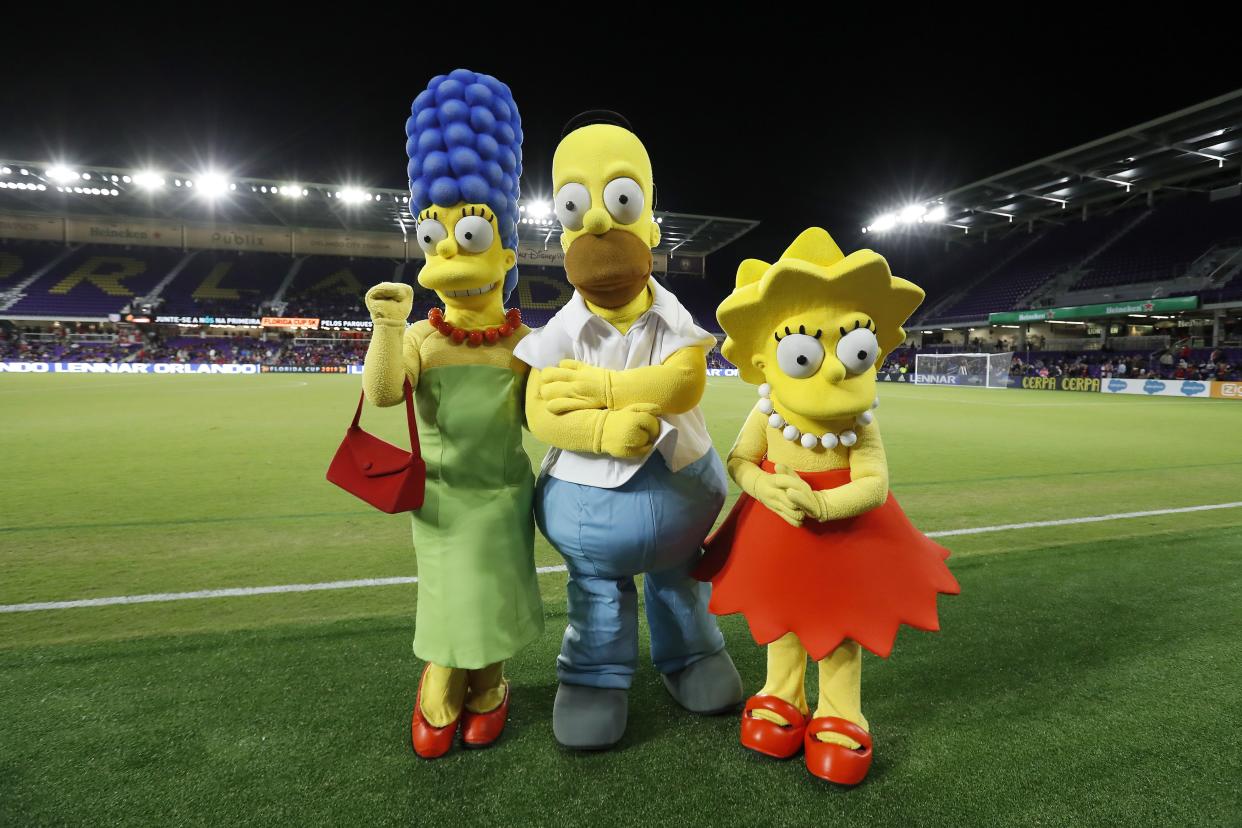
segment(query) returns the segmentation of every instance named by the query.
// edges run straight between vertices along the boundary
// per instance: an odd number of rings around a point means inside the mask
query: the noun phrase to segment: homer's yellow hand
[[[775,473],[763,473],[756,479],[754,497],[769,509],[797,528],[809,513],[807,506],[816,499],[812,488],[785,464],[778,464],[775,469]]]
[[[660,432],[659,407],[651,404],[634,404],[618,411],[606,411],[602,418],[602,432],[599,440],[600,452],[619,458],[631,458],[640,457],[649,451]]]
[[[365,296],[365,303],[373,321],[402,322],[407,320],[411,312],[413,300],[413,291],[410,285],[402,283],[382,282],[372,287]]]
[[[569,359],[561,361],[557,367],[543,369],[540,394],[550,412],[559,415],[569,411],[610,408],[612,403],[610,371]]]

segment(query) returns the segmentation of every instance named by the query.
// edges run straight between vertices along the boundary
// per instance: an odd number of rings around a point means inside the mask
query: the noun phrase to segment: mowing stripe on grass
[[[416,576],[395,577],[300,584],[213,589],[174,593],[160,593],[48,602],[0,605],[0,613],[10,613],[202,599],[234,597],[413,584],[419,582]],[[1119,513],[1062,519],[927,532],[928,537],[935,538],[1112,521],[1118,520],[1238,508],[1242,507],[1242,501],[1225,503]],[[546,574],[566,571],[566,566],[537,567],[536,573]]]

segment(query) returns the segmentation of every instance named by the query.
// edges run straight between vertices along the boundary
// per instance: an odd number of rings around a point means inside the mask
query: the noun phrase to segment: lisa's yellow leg
[[[815,717],[835,717],[847,720],[869,731],[869,725],[861,710],[861,676],[862,654],[860,645],[853,641],[848,641],[819,662],[819,696]],[[816,736],[822,741],[839,744],[854,749],[861,747],[858,743],[843,735],[832,733],[821,733]]]
[[[447,667],[428,663],[422,682],[421,695],[421,707],[424,718],[434,727],[444,727],[456,720],[461,713],[467,695],[468,671],[463,669]]]
[[[504,662],[498,662],[487,667],[468,671],[468,687],[465,707],[473,713],[485,713],[496,709],[504,701],[505,685],[503,670]]]
[[[770,644],[767,649],[767,680],[760,694],[774,696],[792,705],[805,714],[809,711],[805,691],[805,679],[807,654],[796,635],[790,632]],[[754,710],[751,715],[783,726],[789,724],[783,717],[765,710]]]

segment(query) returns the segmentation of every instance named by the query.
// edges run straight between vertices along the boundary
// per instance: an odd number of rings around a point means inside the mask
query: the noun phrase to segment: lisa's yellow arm
[[[421,363],[419,353],[419,342],[413,327],[407,329],[403,320],[374,319],[373,331],[364,362],[363,377],[363,390],[366,397],[373,404],[382,407],[396,405],[403,400],[403,381],[408,378],[413,388],[417,386]]]
[[[819,509],[807,515],[820,522],[854,517],[883,505],[888,496],[889,478],[886,457],[877,422],[873,420],[871,424],[858,428],[859,442],[850,450],[849,461],[851,482],[839,487],[814,493]]]
[[[755,408],[745,422],[727,458],[727,469],[730,476],[746,494],[758,499],[756,484],[760,477],[766,474],[759,465],[767,453],[767,439],[766,435],[767,417]]]

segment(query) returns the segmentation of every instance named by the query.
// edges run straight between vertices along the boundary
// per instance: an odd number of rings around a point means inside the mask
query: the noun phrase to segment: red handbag
[[[391,514],[419,509],[424,501],[426,469],[421,453],[412,399],[412,388],[407,378],[403,388],[411,446],[411,451],[405,451],[362,430],[358,425],[366,394],[361,395],[353,420],[333,458],[326,474],[327,480],[382,511]]]

